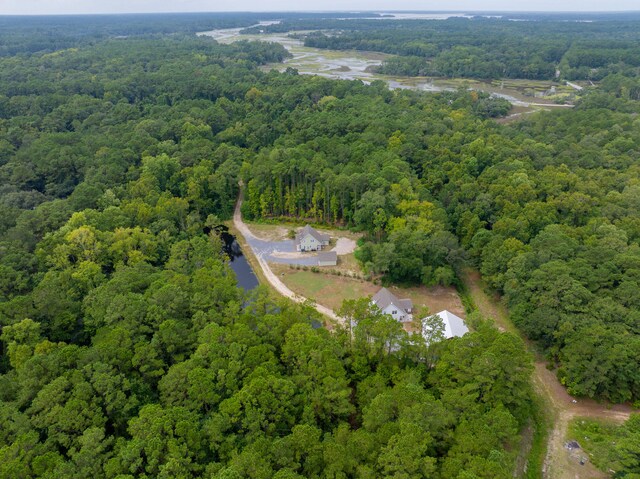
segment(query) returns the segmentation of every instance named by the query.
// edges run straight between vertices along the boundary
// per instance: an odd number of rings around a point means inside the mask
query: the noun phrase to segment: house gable
[[[386,288],[382,288],[372,298],[372,303],[376,305],[384,314],[389,314],[395,319],[402,322],[413,321],[412,310],[412,302],[408,299],[399,299]]]
[[[328,235],[320,233],[307,224],[295,237],[294,243],[297,251],[316,251],[321,250],[323,246],[327,246],[329,243],[330,236]]]

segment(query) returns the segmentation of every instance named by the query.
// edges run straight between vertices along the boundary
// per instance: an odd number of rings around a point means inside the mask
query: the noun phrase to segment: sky
[[[330,11],[361,10],[418,10],[451,12],[456,11],[608,11],[640,10],[640,2],[636,0],[533,0],[526,1],[520,0],[366,0],[307,0],[303,3],[298,0],[0,0],[0,14],[67,14],[112,13],[181,12],[250,11]]]

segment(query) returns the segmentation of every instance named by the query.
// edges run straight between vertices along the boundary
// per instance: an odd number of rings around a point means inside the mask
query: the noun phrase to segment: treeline
[[[510,17],[500,18],[452,18],[445,20],[325,20],[285,21],[265,28],[265,32],[316,31],[302,36],[306,46],[342,50],[351,49],[384,52],[400,56],[383,62],[378,72],[393,75],[455,77],[489,79],[510,78],[554,80],[558,70],[560,78],[570,80],[600,80],[610,74],[619,73],[634,77],[638,76],[640,60],[637,44],[640,39],[640,22],[637,18],[623,19],[613,16],[591,17],[588,23],[556,17],[542,18],[519,15],[519,21],[509,21]]]
[[[0,57],[38,53],[48,53],[69,48],[84,46],[114,37],[141,36],[156,36],[172,34],[184,34],[223,28],[234,28],[250,26],[258,22],[262,16],[249,13],[230,14],[226,13],[195,14],[191,13],[173,13],[169,14],[89,15],[23,16],[0,16]]]
[[[356,253],[366,269],[394,281],[448,284],[454,280],[452,273],[466,258],[478,266],[491,286],[504,295],[516,322],[530,337],[541,341],[572,394],[622,401],[640,397],[640,371],[634,367],[640,357],[640,308],[636,292],[640,263],[636,159],[640,145],[636,122],[637,103],[629,100],[633,79],[615,75],[603,81],[603,91],[590,93],[575,110],[537,114],[509,127],[484,120],[474,109],[481,99],[473,91],[426,96],[413,93],[380,91],[380,97],[321,98],[313,111],[296,118],[295,129],[257,156],[244,173],[248,185],[245,212],[249,217],[289,216],[352,226],[367,232],[367,238]]]
[[[165,35],[182,35],[218,29],[249,27],[264,21],[278,21],[282,20],[297,21],[306,19],[341,18],[357,18],[366,15],[359,13],[318,13],[264,12],[260,13],[244,12],[218,12],[214,13],[166,13],[102,15],[4,16],[0,15],[0,57],[7,56],[52,52],[64,49],[84,46],[111,38],[130,37],[159,37]]]
[[[456,123],[452,117],[460,118],[469,117],[471,123],[481,123],[490,112],[506,113],[511,106],[507,102],[475,91],[422,96],[411,92],[391,93],[382,82],[375,82],[366,94],[354,95],[342,99],[329,95],[319,98],[313,109],[294,111],[290,118],[291,131],[278,140],[274,147],[261,151],[245,169],[247,195],[242,212],[249,218],[283,216],[350,226],[370,232],[370,240],[357,253],[368,272],[384,274],[392,281],[450,285],[455,277],[453,268],[461,263],[462,253],[455,236],[451,233],[446,213],[419,180],[431,133],[454,134]]]
[[[343,306],[352,331],[312,329],[320,318],[313,309],[270,300],[263,289],[248,294],[238,289],[214,227],[231,213],[239,179],[261,149],[299,141],[310,132],[296,127],[302,121],[314,121],[321,99],[333,95],[336,101],[383,104],[394,96],[381,85],[373,86],[280,73],[261,74],[255,64],[284,56],[283,48],[260,44],[221,46],[204,39],[125,40],[55,54],[0,60],[2,99],[2,206],[0,326],[0,478],[222,478],[448,477],[511,478],[521,446],[520,432],[529,421],[531,360],[518,337],[501,333],[478,318],[475,333],[428,347],[418,334],[409,338],[399,323],[372,311],[367,298]],[[449,102],[438,100],[444,116]]]
[[[448,172],[430,174],[424,179],[438,191],[461,240],[489,283],[504,295],[514,320],[529,337],[539,340],[560,368],[557,374],[572,394],[622,401],[639,398],[640,378],[635,367],[627,369],[627,364],[637,364],[640,357],[640,304],[634,291],[640,264],[637,177],[637,155],[640,139],[634,126],[635,115],[601,108],[596,94],[590,106],[590,97],[574,111],[549,113],[537,116],[508,129],[499,137],[476,138],[460,150],[460,162],[456,165],[437,161],[424,171],[433,171],[443,167]],[[638,104],[626,105],[636,111]],[[490,159],[483,167],[481,158]]]

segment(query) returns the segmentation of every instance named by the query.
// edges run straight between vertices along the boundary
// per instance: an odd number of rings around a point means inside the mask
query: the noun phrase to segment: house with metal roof
[[[444,337],[447,339],[454,337],[461,337],[469,331],[463,319],[450,312],[446,310],[444,310],[434,315],[439,317],[443,323],[444,327]],[[423,330],[423,334],[427,335]]]
[[[319,232],[307,224],[300,232],[296,234],[294,241],[297,252],[314,251],[319,251],[323,249],[323,247],[329,245],[330,236]]]
[[[399,299],[386,288],[381,288],[372,298],[372,303],[378,307],[384,314],[389,314],[395,319],[401,322],[409,322],[413,320],[412,312],[413,308],[412,301],[409,299]]]

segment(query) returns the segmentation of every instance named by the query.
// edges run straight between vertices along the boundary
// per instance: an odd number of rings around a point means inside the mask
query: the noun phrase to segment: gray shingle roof
[[[411,299],[399,299],[399,306],[405,310],[407,312],[411,312],[412,308],[412,303]]]
[[[409,299],[404,299],[400,300],[387,289],[383,287],[372,297],[372,301],[383,311],[388,305],[392,304],[403,310],[408,313],[409,313],[412,308],[412,301]]]
[[[310,225],[306,225],[300,232],[296,234],[295,239],[295,246],[299,245],[301,241],[305,236],[310,235],[316,239],[316,240],[321,243],[330,241],[330,236],[326,234],[320,233],[312,227]]]
[[[318,253],[317,258],[318,256],[318,262],[332,262],[336,263],[337,261],[337,253],[334,251],[327,251],[329,252],[324,252]]]

